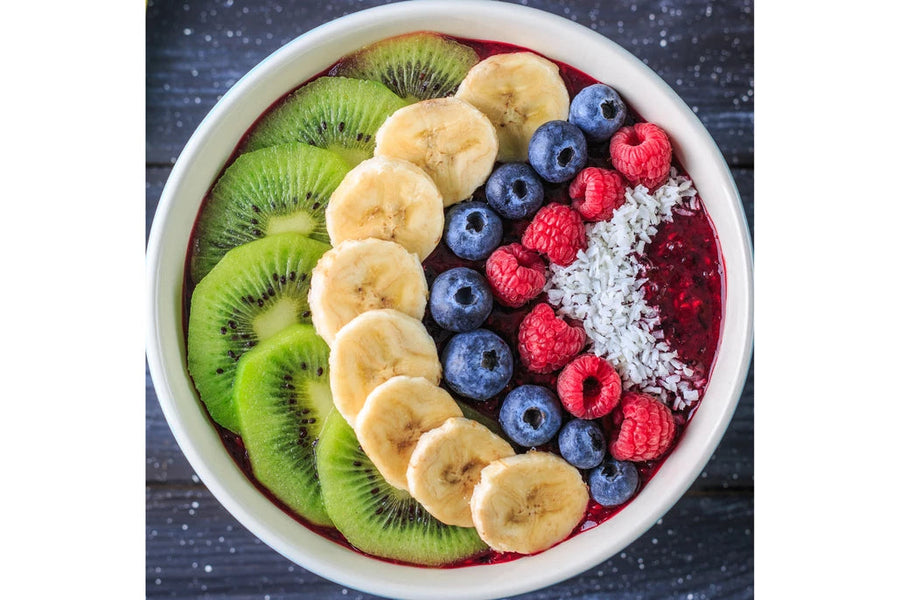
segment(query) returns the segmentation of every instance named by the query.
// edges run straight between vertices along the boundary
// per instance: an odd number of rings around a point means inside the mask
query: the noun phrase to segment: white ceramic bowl
[[[225,508],[262,541],[302,567],[338,583],[367,592],[404,599],[485,599],[524,593],[570,578],[614,555],[653,525],[682,495],[701,472],[727,428],[744,383],[751,353],[752,315],[751,252],[747,225],[730,171],[710,135],[689,108],[653,71],[615,43],[564,18],[518,5],[482,1],[448,0],[387,5],[342,17],[302,35],[264,60],[227,92],[194,133],[174,167],[161,198],[150,235],[147,259],[149,306],[147,349],[149,366],[161,406],[176,439],[197,474]],[[275,100],[356,48],[384,38],[418,30],[434,30],[461,37],[501,41],[521,45],[568,64],[616,88],[643,117],[662,126],[671,136],[676,156],[691,175],[714,222],[721,244],[728,280],[719,353],[704,399],[676,449],[641,493],[614,518],[543,553],[503,564],[452,569],[428,569],[392,564],[355,553],[308,530],[267,500],[236,467],[204,413],[186,370],[181,303],[183,270],[192,226],[205,193],[248,128]]]

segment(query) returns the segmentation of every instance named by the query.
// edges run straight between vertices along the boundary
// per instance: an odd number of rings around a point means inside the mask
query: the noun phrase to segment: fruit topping
[[[434,341],[419,320],[392,309],[381,309],[364,312],[345,325],[334,338],[329,359],[331,373],[330,382],[333,400],[336,408],[352,427],[370,392],[381,384],[398,375],[424,378],[436,385],[440,382],[441,366]]]
[[[583,131],[588,140],[595,142],[602,142],[608,140],[624,123],[627,113],[627,107],[617,92],[609,86],[602,84],[593,84],[582,89],[572,100],[568,120]]]
[[[582,419],[595,419],[609,414],[619,403],[622,389],[620,376],[614,368],[605,360],[592,354],[584,354],[576,358],[562,369],[557,380],[557,389],[561,402],[570,413]]]
[[[445,207],[471,197],[474,191],[485,182],[491,173],[497,156],[498,142],[496,131],[488,118],[470,104],[453,97],[426,100],[398,109],[386,119],[375,135],[375,155],[405,159],[421,167],[434,181],[441,193]]]
[[[427,283],[418,257],[394,242],[371,238],[363,240],[347,240],[328,251],[317,263],[310,280],[309,303],[317,333],[330,345],[341,328],[358,315],[368,310],[391,308],[421,320],[424,315],[427,299]]]
[[[589,167],[579,172],[569,187],[569,195],[572,200],[572,206],[586,221],[608,221],[612,216],[615,210],[625,203],[625,186],[621,175],[616,171],[594,167]]]
[[[234,384],[234,399],[243,442],[255,477],[286,505],[311,522],[320,525],[331,525],[322,500],[315,460],[315,447],[326,418],[333,408],[329,386],[328,347],[309,324],[295,324],[258,345],[239,361]]]
[[[328,249],[327,245],[295,233],[282,233],[246,243],[229,251],[195,287],[191,299],[187,341],[187,357],[188,369],[199,394],[213,420],[226,429],[240,433],[237,414],[233,400],[233,382],[238,361],[245,352],[291,325],[311,322],[308,301],[309,275],[321,255]]]
[[[589,472],[588,481],[592,498],[599,504],[606,507],[621,505],[635,494],[639,481],[639,476],[636,466],[630,462],[620,461],[609,456],[596,468]]]
[[[478,201],[472,201],[459,204],[451,208],[447,213],[444,237],[445,242],[452,252],[461,258],[469,260],[482,260],[488,257],[500,244],[503,232],[502,220],[486,203]]]
[[[500,144],[498,162],[524,161],[527,157],[529,141],[539,126],[548,121],[566,119],[569,111],[569,94],[556,64],[531,52],[517,52],[491,56],[473,67],[459,86],[457,97],[468,102],[487,115],[496,128]]]
[[[537,253],[529,250],[520,244],[514,243],[498,248],[486,261],[485,270],[487,279],[498,302],[502,305],[515,308],[523,305],[540,293],[546,282],[545,270],[546,265]]]
[[[580,325],[571,325],[563,319],[556,316],[552,308],[547,303],[539,303],[526,316],[521,323],[518,335],[518,351],[523,364],[529,371],[536,373],[550,373],[560,369],[583,349],[586,339],[585,333]]]
[[[481,326],[490,314],[493,306],[493,297],[487,280],[475,270],[464,267],[457,267],[444,272],[437,276],[432,285],[429,301],[430,312],[436,323],[444,329],[455,332],[471,331]]]
[[[544,180],[554,183],[560,183],[573,178],[585,165],[588,157],[586,140],[581,130],[576,126],[564,120],[553,120],[545,123],[536,130],[530,141],[528,148],[528,161],[535,170]]]
[[[476,421],[461,417],[447,419],[442,425],[423,434],[412,451],[406,475],[411,495],[425,507],[430,514],[445,524],[466,527],[473,527],[470,500],[474,486],[479,480],[483,468],[496,459],[513,456],[515,452],[509,444]]]
[[[439,191],[429,176],[420,167],[401,159],[374,157],[359,164],[346,175],[331,195],[325,210],[325,221],[331,244],[335,246],[348,239],[360,240],[374,238],[398,243],[422,262],[440,242],[443,229],[444,215],[442,199]]]
[[[316,448],[316,461],[325,507],[335,526],[353,547],[371,555],[418,565],[437,566],[452,564],[484,552],[487,548],[475,529],[444,525],[407,493],[387,483],[362,449],[353,430],[338,412],[333,411],[327,419]]]
[[[326,206],[332,193],[340,184],[348,169],[344,161],[335,153],[301,143],[292,143],[242,154],[226,169],[213,188],[197,224],[191,264],[191,278],[198,283],[230,249],[262,237],[287,232],[295,232],[325,243],[330,241],[325,228]]]
[[[501,426],[509,438],[519,445],[527,448],[539,446],[548,443],[558,432],[562,422],[562,410],[555,394],[543,386],[527,384],[514,388],[504,399],[499,413]]]
[[[532,216],[542,205],[544,198],[544,189],[540,178],[529,164],[522,162],[502,164],[495,170],[486,183],[485,192],[488,203],[499,215],[507,219],[514,220]]]
[[[262,118],[250,132],[243,150],[247,152],[267,147],[293,142],[300,142],[330,150],[341,156],[351,168],[372,155],[375,147],[375,134],[388,116],[407,104],[403,100],[379,82],[339,77],[320,77],[295,91]]]
[[[625,176],[630,183],[642,185],[652,191],[668,179],[671,166],[672,146],[665,131],[655,124],[640,122],[631,127],[623,127],[614,134],[610,141],[610,156],[613,167]]]
[[[587,246],[586,232],[583,220],[577,211],[570,207],[559,203],[551,203],[541,208],[526,229],[522,236],[522,245],[527,248],[538,252],[546,256],[552,263],[562,266],[567,266],[574,262],[580,250],[584,250]]]
[[[673,415],[667,406],[650,396],[633,392],[626,392],[621,399],[620,405],[613,413],[612,417],[615,428],[610,441],[610,453],[616,460],[639,461],[653,460],[660,457],[668,450],[674,440],[675,428]]]
[[[444,348],[441,358],[445,383],[455,392],[467,398],[483,401],[499,394],[506,386],[512,377],[513,361],[509,347],[498,335],[485,329],[478,329],[469,332],[459,333],[452,337]]]
[[[579,471],[554,454],[548,452],[533,451],[496,460],[482,470],[480,482],[474,488],[471,501],[472,517],[479,536],[494,550],[530,554],[544,550],[564,540],[584,517],[589,499],[587,488]]]
[[[363,450],[388,483],[399,489],[408,490],[406,475],[412,453],[422,434],[442,425],[446,420],[455,417],[462,417],[462,413],[456,402],[448,392],[422,377],[396,376],[377,386],[368,394],[363,407],[357,416],[354,430]]]
[[[471,67],[478,62],[478,54],[471,48],[436,33],[420,32],[387,39],[368,45],[340,62],[331,74],[380,81],[395,93],[409,102],[452,95]]]
[[[578,419],[573,419],[565,424],[560,431],[558,437],[558,445],[560,453],[567,462],[579,469],[591,469],[598,466],[606,456],[606,440],[600,427],[596,422]]]

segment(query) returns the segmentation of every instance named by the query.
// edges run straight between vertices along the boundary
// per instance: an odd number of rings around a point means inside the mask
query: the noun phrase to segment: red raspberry
[[[615,460],[642,461],[655,459],[663,455],[669,448],[674,440],[675,430],[674,418],[668,407],[659,401],[649,396],[628,391],[622,397],[619,408],[614,411],[612,418],[617,430],[613,434],[609,446],[610,452]]]
[[[545,270],[545,264],[537,253],[526,249],[520,244],[514,243],[496,249],[487,260],[485,265],[486,277],[498,302],[506,306],[515,308],[521,306],[539,294],[546,283]]]
[[[530,371],[537,373],[550,373],[561,368],[580,352],[586,341],[586,334],[580,326],[569,325],[565,320],[556,316],[552,308],[547,303],[539,303],[523,320],[518,331],[518,349],[523,365]]]
[[[671,167],[672,147],[668,137],[664,130],[652,123],[637,123],[632,127],[621,127],[610,139],[610,152],[612,165],[631,183],[644,185],[651,191],[668,179]]]
[[[527,248],[541,253],[547,256],[550,261],[561,266],[568,266],[575,260],[578,250],[586,248],[587,242],[584,224],[578,212],[569,206],[557,203],[551,203],[541,208],[526,229],[522,237],[522,244]]]
[[[569,195],[573,200],[572,205],[581,215],[586,220],[595,222],[609,220],[616,209],[624,204],[625,198],[625,186],[621,175],[616,171],[594,167],[590,167],[581,171],[575,178],[569,188]]]
[[[605,360],[592,354],[583,354],[565,366],[558,377],[557,386],[558,395],[562,403],[571,414],[582,419],[595,419],[607,415],[618,405],[622,390],[620,377],[613,367]]]

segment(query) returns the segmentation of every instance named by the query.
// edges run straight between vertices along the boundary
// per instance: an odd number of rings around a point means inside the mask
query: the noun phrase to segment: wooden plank
[[[191,2],[154,0],[147,3],[146,105],[147,163],[172,164],[189,137],[219,98],[256,64],[295,37],[338,16],[381,4],[385,2],[341,0],[322,4],[295,2],[243,5],[236,3]],[[697,114],[710,131],[731,165],[748,167],[753,165],[753,0],[739,0],[712,3],[705,0],[685,0],[675,5],[665,1],[639,11],[634,3],[621,1],[598,3],[585,0],[567,2],[522,0],[518,2],[561,15],[601,33],[629,50],[659,74]]]
[[[753,597],[753,497],[748,494],[687,495],[650,530],[621,553],[579,576],[537,592],[516,597],[520,600],[623,598],[686,598],[747,599]],[[204,488],[154,487],[147,490],[147,521],[146,586],[148,598],[192,598],[201,597],[239,599],[374,599],[379,597],[354,591],[325,580],[286,560],[261,542],[223,510]]]

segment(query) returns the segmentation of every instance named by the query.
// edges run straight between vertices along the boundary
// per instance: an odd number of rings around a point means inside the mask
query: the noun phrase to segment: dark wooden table
[[[146,192],[147,232],[166,178],[191,133],[219,98],[255,64],[296,36],[337,17],[383,3],[370,0],[243,2],[239,0],[149,0],[147,9],[146,86]],[[522,600],[569,599],[751,598],[753,594],[753,376],[752,368],[734,418],[712,459],[686,495],[651,530],[617,556],[572,579],[518,598]],[[304,599],[378,598],[329,582],[288,561],[262,543],[229,515],[196,476],[175,442],[164,420],[148,373],[146,383],[146,596],[151,597],[246,599]],[[751,0],[560,1],[520,0],[524,4],[562,15],[615,40],[653,68],[676,90],[709,129],[731,167],[752,229],[753,219],[753,46],[753,5]]]

